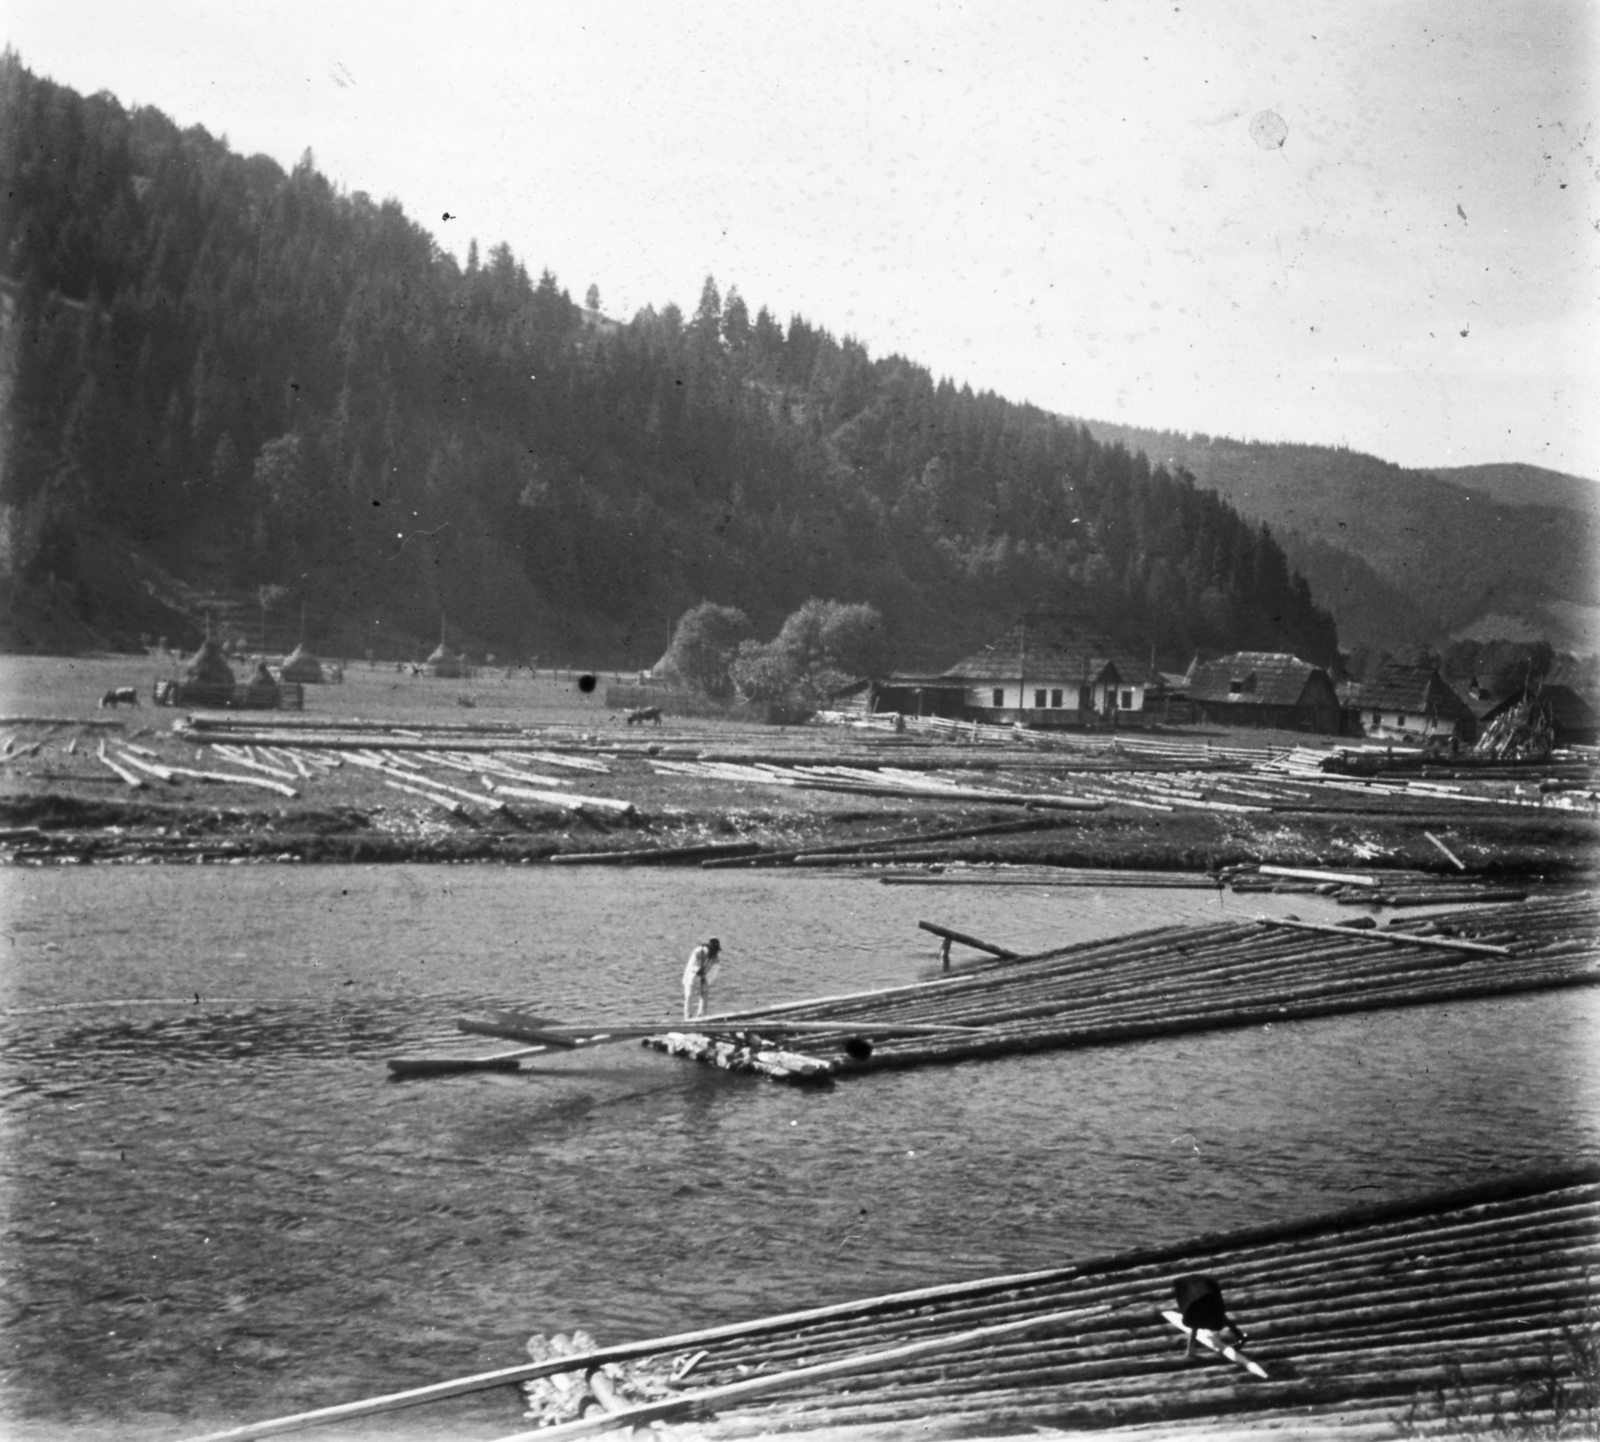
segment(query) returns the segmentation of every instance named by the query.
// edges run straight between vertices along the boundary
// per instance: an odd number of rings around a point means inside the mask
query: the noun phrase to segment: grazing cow
[[[642,724],[646,722],[652,722],[659,727],[663,718],[660,706],[647,706],[629,710],[626,714],[625,720],[627,725]]]
[[[1213,1277],[1197,1274],[1188,1274],[1175,1279],[1174,1294],[1183,1324],[1188,1330],[1185,1358],[1192,1355],[1196,1331],[1204,1329],[1218,1334],[1225,1329],[1232,1331],[1241,1346],[1247,1339],[1246,1334],[1227,1315],[1220,1284]]]
[[[110,689],[103,694],[99,703],[100,709],[115,708],[125,705],[136,707],[140,705],[136,689],[130,686]]]

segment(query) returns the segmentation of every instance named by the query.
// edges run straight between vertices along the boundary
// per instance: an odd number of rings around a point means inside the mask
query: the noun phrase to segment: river
[[[1339,909],[1317,897],[1030,887],[883,887],[864,875],[493,867],[70,867],[0,871],[3,935],[4,1316],[2,1424],[19,1438],[171,1437],[518,1362],[528,1334],[584,1327],[603,1343],[902,1288],[1042,1266],[1212,1229],[1262,1224],[1600,1154],[1600,992],[1590,988],[862,1077],[823,1092],[792,1090],[618,1044],[517,1073],[392,1082],[384,1058],[458,1045],[456,1015],[506,1005],[576,1020],[672,1016],[689,945],[714,931],[728,953],[714,1001],[719,1010],[898,983],[934,973],[937,942],[914,925],[919,916],[1024,951],[1168,921],[1271,912],[1332,919]],[[450,1405],[459,1436],[493,1436],[516,1426],[516,1398],[504,1390]],[[422,1435],[439,1411],[389,1418],[380,1435]]]

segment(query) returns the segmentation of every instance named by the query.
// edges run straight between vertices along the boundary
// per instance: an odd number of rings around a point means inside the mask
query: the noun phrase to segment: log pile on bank
[[[780,1080],[799,1080],[798,1068],[767,1066],[762,1055],[776,1045],[751,1018],[849,1025],[850,1033],[789,1038],[784,1047],[817,1063],[803,1070],[807,1082],[865,1072],[1308,1019],[1331,1015],[1600,983],[1600,898],[1591,892],[1394,920],[1385,928],[1258,920],[1164,926],[1116,938],[1077,944],[1029,957],[980,961],[961,973],[905,986],[726,1014],[648,1044],[665,1051]],[[900,1024],[974,1028],[929,1035],[888,1035],[887,1029]],[[872,1024],[887,1028],[882,1037],[862,1036]]]

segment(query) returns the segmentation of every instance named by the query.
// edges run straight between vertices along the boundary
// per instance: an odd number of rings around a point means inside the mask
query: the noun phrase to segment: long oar
[[[732,1022],[717,1022],[702,1018],[689,1021],[592,1023],[529,1027],[507,1018],[492,1020],[458,1018],[457,1029],[470,1034],[496,1036],[508,1039],[570,1046],[683,1032],[714,1035],[755,1032],[765,1035],[802,1034],[857,1035],[879,1037],[983,1032],[984,1028],[950,1023],[794,1021],[756,1017]]]
[[[610,1413],[594,1412],[580,1420],[503,1436],[495,1442],[554,1442],[712,1411],[735,1402],[811,1382],[865,1372],[967,1347],[983,1344],[1053,1326],[1086,1321],[1109,1310],[1101,1307],[1055,1312],[928,1339],[893,1348],[875,1350],[842,1359],[751,1378],[699,1392],[651,1402]]]
[[[520,1070],[520,1059],[527,1056],[549,1053],[551,1047],[543,1045],[535,1045],[489,1056],[467,1057],[440,1057],[390,1058],[387,1063],[388,1069],[397,1076],[406,1077],[438,1076],[481,1071],[511,1072]]]
[[[516,1025],[514,1039],[529,1041],[530,1045],[514,1050],[487,1056],[390,1058],[387,1068],[400,1077],[439,1076],[481,1071],[507,1072],[520,1070],[520,1058],[559,1049],[574,1049],[579,1043],[569,1038],[546,1033],[541,1028],[554,1022],[551,1018],[515,1013],[498,1013],[494,1015]],[[502,1035],[507,1033],[498,1030],[487,1034]]]

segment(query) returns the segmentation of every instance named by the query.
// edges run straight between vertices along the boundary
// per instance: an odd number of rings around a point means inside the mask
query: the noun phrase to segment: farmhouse
[[[1352,713],[1361,728],[1368,736],[1412,740],[1440,737],[1471,741],[1477,732],[1477,720],[1471,708],[1443,679],[1436,667],[1410,664],[1387,658],[1370,681],[1346,683],[1339,692],[1344,707]]]
[[[1325,670],[1286,653],[1242,652],[1191,666],[1187,687],[1188,700],[1200,719],[1219,724],[1255,726],[1339,734],[1341,730],[1341,707],[1333,682]]]
[[[945,672],[940,682],[958,681],[963,688],[962,704],[965,715],[994,722],[1017,722],[1036,727],[1108,724],[1142,717],[1151,671],[1121,646],[1062,617],[1036,613],[1022,618],[1008,632]]]

